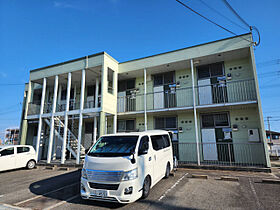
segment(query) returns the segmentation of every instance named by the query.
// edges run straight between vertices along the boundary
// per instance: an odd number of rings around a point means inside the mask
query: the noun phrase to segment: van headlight
[[[81,177],[85,179],[87,179],[87,176],[86,169],[83,168],[81,173]]]
[[[125,171],[122,179],[122,181],[126,181],[136,179],[138,176],[138,172],[137,168],[126,172]]]

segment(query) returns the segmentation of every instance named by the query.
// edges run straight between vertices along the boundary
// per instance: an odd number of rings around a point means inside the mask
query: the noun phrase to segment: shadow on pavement
[[[80,176],[81,170],[75,171],[52,177],[38,181],[33,183],[29,186],[29,190],[36,195],[42,195],[41,200],[45,198],[47,200],[52,199],[57,200],[64,201],[74,196],[79,195],[80,189]],[[100,207],[115,208],[119,208],[125,205],[116,203],[103,202],[87,200],[84,200],[79,197],[72,200],[66,202],[71,203],[85,205],[90,205]],[[29,201],[34,203],[37,201]]]

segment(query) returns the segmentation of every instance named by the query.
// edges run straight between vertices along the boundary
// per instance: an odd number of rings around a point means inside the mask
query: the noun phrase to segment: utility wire
[[[0,85],[1,86],[15,86],[26,85],[24,84],[11,84],[5,83],[7,84],[3,83],[1,84]]]
[[[206,20],[211,23],[230,33],[236,36],[237,36],[239,35],[230,30],[220,25],[213,21],[201,14],[196,11],[179,0],[174,0],[176,1],[180,4],[194,13],[198,15]],[[255,43],[251,41],[247,39],[246,39],[243,37],[239,36],[239,38],[240,38],[247,41],[251,43]]]
[[[242,22],[250,29],[251,28],[249,24],[235,11],[227,1],[228,0],[222,0],[227,7],[235,14],[238,19]]]
[[[236,23],[229,18],[224,15],[218,11],[214,8],[210,6],[205,2],[203,0],[199,0],[200,2],[210,9],[218,14],[222,17],[224,18],[233,24],[241,28],[242,29],[246,30],[247,31],[248,29]]]

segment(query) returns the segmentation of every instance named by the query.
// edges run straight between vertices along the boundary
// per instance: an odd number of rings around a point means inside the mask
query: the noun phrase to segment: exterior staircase
[[[68,128],[67,129],[67,140],[66,149],[76,158],[77,158],[78,140],[78,139],[74,133]],[[60,117],[55,117],[54,120],[54,132],[55,136],[57,136],[59,140],[63,142],[63,134],[65,125],[64,124],[59,118]],[[80,159],[83,159],[85,156],[85,149],[81,143],[80,152]],[[50,126],[50,122],[47,118],[44,119],[47,125]]]

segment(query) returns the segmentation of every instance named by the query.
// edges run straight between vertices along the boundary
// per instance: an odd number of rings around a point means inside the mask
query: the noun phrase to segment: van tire
[[[37,163],[33,160],[29,160],[26,166],[27,169],[31,169],[35,168],[36,164]]]
[[[169,177],[170,173],[170,164],[168,161],[166,168],[166,170],[164,178],[167,179]]]
[[[147,198],[150,192],[151,180],[152,179],[148,176],[146,176],[146,177],[143,184],[142,193],[142,197],[143,199]]]

